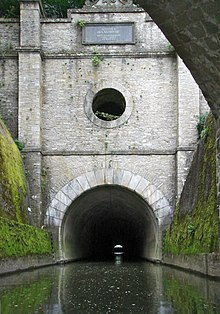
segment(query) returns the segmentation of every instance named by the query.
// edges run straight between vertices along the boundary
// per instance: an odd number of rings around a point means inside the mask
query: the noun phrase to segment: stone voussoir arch
[[[100,169],[91,171],[77,177],[72,180],[59,190],[51,202],[46,212],[46,219],[45,224],[49,227],[56,227],[61,228],[63,219],[67,210],[71,203],[83,193],[95,187],[105,185],[118,185],[127,188],[141,196],[148,204],[152,209],[156,219],[158,220],[158,224],[163,230],[172,221],[173,211],[168,201],[161,191],[154,185],[150,183],[150,181],[139,175],[126,170],[118,169],[114,169]]]

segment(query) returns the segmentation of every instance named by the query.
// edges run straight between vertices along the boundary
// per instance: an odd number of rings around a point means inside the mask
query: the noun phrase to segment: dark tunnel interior
[[[124,112],[126,107],[126,104],[124,96],[117,90],[110,88],[105,88],[107,89],[103,89],[97,93],[94,97],[92,105],[93,112],[96,114],[98,112],[102,112],[120,117]],[[100,116],[101,119],[105,120],[105,118]]]
[[[129,189],[114,185],[105,185],[97,187],[85,192],[72,203],[66,213],[62,228],[63,236],[63,248],[66,260],[72,260],[84,259],[99,260],[106,260],[114,258],[113,249],[115,245],[119,244],[123,246],[124,250],[123,258],[128,259],[136,259],[141,258],[152,259],[156,259],[158,240],[158,228],[157,221],[149,205],[137,194]]]

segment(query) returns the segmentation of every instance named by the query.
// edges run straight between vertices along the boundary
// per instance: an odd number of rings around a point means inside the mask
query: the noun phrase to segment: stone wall
[[[18,138],[17,120],[18,122],[18,83],[17,79],[18,63],[15,48],[19,46],[19,25],[18,21],[10,19],[10,20],[0,18],[0,75],[1,79],[0,84],[0,113],[13,137],[14,138]]]
[[[219,43],[219,38],[218,36],[220,28],[218,21],[219,3],[218,1],[209,1],[203,0],[199,1],[193,0],[188,1],[188,0],[179,1],[173,0],[136,0],[150,15],[166,35],[168,39],[175,47],[178,53],[184,61],[199,85],[205,96],[216,118],[219,116],[219,66],[217,61],[219,57],[218,51]]]
[[[189,271],[199,273],[203,275],[209,276],[211,277],[220,278],[220,256],[217,254],[211,254],[189,255],[179,255],[165,254],[163,258],[163,263],[167,265],[171,265],[175,267],[183,269]]]
[[[197,116],[207,108],[192,77],[160,30],[144,10],[134,7],[123,10],[106,11],[102,8],[95,8],[86,7],[80,10],[69,10],[67,19],[40,19],[41,9],[38,2],[24,1],[21,5],[21,20],[20,25],[14,20],[1,20],[3,46],[11,39],[13,47],[19,47],[13,57],[2,52],[0,61],[13,64],[13,71],[7,67],[8,90],[2,89],[2,98],[7,98],[8,105],[1,107],[0,112],[6,118],[15,138],[17,133],[17,122],[19,139],[25,143],[25,161],[29,177],[32,213],[35,223],[39,225],[43,220],[42,214],[46,211],[55,194],[71,179],[92,169],[105,167],[111,162],[118,168],[142,174],[159,188],[173,207],[182,189],[197,140],[196,125]],[[79,25],[78,20],[91,23],[135,22],[135,44],[125,45],[82,45],[82,29]],[[91,111],[91,105],[95,94],[105,88],[114,88],[122,93],[126,101],[125,117],[107,124],[98,120]],[[101,62],[96,68],[91,61],[95,51],[100,55]],[[18,122],[15,116],[19,107]],[[13,115],[13,120],[10,116],[9,105]]]
[[[172,47],[147,14],[140,9],[135,9],[131,12],[124,12],[106,13],[99,9],[70,10],[69,15],[70,20],[48,20],[42,23],[42,46],[45,53],[43,64],[43,76],[44,88],[42,118],[42,143],[44,166],[47,172],[49,198],[45,201],[45,208],[57,191],[73,177],[85,173],[89,169],[106,167],[111,159],[118,168],[131,170],[137,173],[141,173],[158,186],[170,201],[171,205],[175,205],[176,197],[181,192],[197,139],[196,125],[197,117],[204,108],[200,104],[200,95],[199,90],[186,68],[176,56]],[[103,45],[95,46],[82,44],[82,30],[78,24],[79,19],[87,22],[100,23],[131,21],[139,21],[135,26],[136,45]],[[124,123],[112,128],[105,125],[98,125],[91,120],[87,112],[95,94],[104,88],[114,88],[121,91],[131,109],[130,114]],[[94,48],[98,51],[102,60],[99,66],[95,68],[92,63]],[[176,172],[178,181],[178,188],[176,184]]]
[[[201,139],[193,157],[190,169],[178,204],[174,213],[174,218],[171,227],[166,233],[164,244],[165,253],[180,254],[193,254],[219,252],[219,243],[218,220],[216,184],[216,144],[215,140],[216,128],[215,122],[213,117],[210,113],[201,133]]]
[[[1,259],[0,260],[0,275],[2,275],[14,272],[18,272],[26,270],[28,270],[36,268],[48,266],[54,264],[53,257],[48,255],[49,256],[42,255],[34,256],[29,255],[31,256],[9,258]]]
[[[47,172],[46,176],[46,180],[48,180],[48,186],[47,184],[48,193],[47,197],[51,197],[48,202],[52,200],[57,192],[67,183],[72,180],[73,176],[77,177],[94,169],[106,169],[110,167],[114,169],[125,169],[135,174],[140,174],[161,190],[168,199],[170,200],[175,191],[175,179],[174,175],[175,171],[175,156],[171,155],[163,156],[164,155],[153,156],[149,155],[145,156],[129,155],[93,155],[92,157],[89,155],[80,155],[78,156],[45,156],[43,159],[44,168]],[[152,167],[154,167],[154,172],[152,171]]]

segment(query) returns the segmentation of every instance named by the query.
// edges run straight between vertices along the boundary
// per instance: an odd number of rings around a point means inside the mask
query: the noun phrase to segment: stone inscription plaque
[[[90,23],[92,24],[86,24],[83,29],[83,32],[82,43],[85,44],[134,44],[134,23],[112,23],[100,24],[96,24]]]

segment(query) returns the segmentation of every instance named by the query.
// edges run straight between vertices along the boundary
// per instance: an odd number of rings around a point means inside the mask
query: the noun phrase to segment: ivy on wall
[[[44,254],[51,254],[51,243],[49,234],[45,231],[25,224],[27,221],[26,206],[27,208],[26,199],[26,185],[24,172],[21,155],[15,143],[11,137],[10,134],[0,118],[0,258],[9,257],[16,257],[37,254],[39,255]]]
[[[198,147],[195,153],[189,173],[178,205],[175,210],[173,222],[169,230],[166,232],[164,240],[164,253],[181,254],[192,254],[218,252],[218,221],[217,204],[216,181],[216,153],[215,130],[215,122],[213,116],[210,114],[207,119],[206,126],[206,136],[201,139]]]
[[[26,223],[27,219],[25,208],[26,208],[26,183],[22,161],[21,155],[16,145],[6,127],[0,118],[0,217],[3,217],[15,220],[19,222]]]
[[[9,257],[16,257],[39,254],[37,255],[46,254],[51,254],[52,249],[51,247],[51,243],[49,234],[44,230],[10,220],[2,218],[0,218],[0,258]]]

